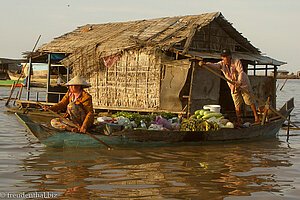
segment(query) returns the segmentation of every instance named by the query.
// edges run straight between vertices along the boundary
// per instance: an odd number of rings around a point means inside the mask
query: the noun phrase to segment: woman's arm
[[[69,102],[69,91],[68,91],[60,102],[54,105],[49,108],[50,109],[53,111],[58,112],[58,111],[66,109]]]

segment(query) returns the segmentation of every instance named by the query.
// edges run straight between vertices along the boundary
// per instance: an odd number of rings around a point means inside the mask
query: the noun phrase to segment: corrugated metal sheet
[[[262,65],[274,65],[279,66],[284,64],[288,64],[285,62],[276,60],[272,58],[266,56],[250,54],[248,53],[233,53],[233,56],[238,57],[236,58],[252,61],[257,63],[255,64]],[[215,53],[201,52],[189,51],[188,54],[192,56],[195,56],[203,58],[220,59],[221,59],[220,53]]]

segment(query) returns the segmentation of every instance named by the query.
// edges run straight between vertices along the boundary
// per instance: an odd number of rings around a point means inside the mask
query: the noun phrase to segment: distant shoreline
[[[300,79],[300,77],[298,77],[295,75],[277,75],[277,79]]]

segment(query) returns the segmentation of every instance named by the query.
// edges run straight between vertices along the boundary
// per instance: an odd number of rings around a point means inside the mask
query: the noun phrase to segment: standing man
[[[240,115],[241,111],[241,106],[243,102],[243,98],[245,102],[245,104],[250,105],[255,117],[255,122],[259,122],[259,118],[257,113],[256,111],[256,107],[253,99],[248,94],[243,91],[239,89],[240,87],[246,90],[251,93],[252,93],[252,88],[249,79],[247,75],[243,70],[243,68],[242,64],[240,60],[236,58],[233,58],[230,50],[228,49],[224,49],[221,51],[221,55],[222,61],[219,62],[214,64],[209,62],[205,63],[203,61],[199,61],[199,66],[202,66],[204,64],[212,68],[221,70],[226,78],[235,84],[233,84],[229,82],[227,82],[231,90],[231,94],[234,102],[237,118],[237,123],[241,123]]]

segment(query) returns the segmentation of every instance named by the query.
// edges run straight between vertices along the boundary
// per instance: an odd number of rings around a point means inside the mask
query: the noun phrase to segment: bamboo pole
[[[282,90],[285,85],[286,81],[287,83],[288,78],[286,78],[285,81],[280,89],[280,92]]]
[[[18,97],[20,91],[17,91],[17,93],[14,99],[13,104],[14,106],[16,101],[16,100]]]
[[[202,66],[219,77],[224,80],[232,84],[234,84],[233,82],[219,74],[213,70],[209,67],[204,64]],[[300,130],[300,128],[295,124],[285,117],[270,106],[271,107],[269,107],[271,111],[287,121],[293,125],[299,130]],[[266,106],[266,103],[265,103],[250,93],[246,90],[240,87],[239,87],[241,90],[253,98],[257,101],[265,106]]]
[[[2,101],[7,101],[9,99],[7,98],[0,98],[0,101],[4,100]],[[17,100],[15,98],[11,98],[11,100]]]
[[[36,102],[36,104],[40,106],[44,109],[47,110],[57,117],[58,117],[62,120],[69,125],[71,125],[73,127],[78,128],[76,129],[80,130],[80,127],[76,124],[66,118],[63,117],[57,113],[49,109],[48,109],[43,105],[39,102]],[[107,150],[112,150],[112,147],[107,144],[90,133],[88,132],[85,133],[91,137],[104,145],[109,149]]]
[[[189,93],[188,100],[188,104],[187,117],[189,118],[191,114],[191,110],[192,98],[192,90],[193,80],[195,68],[195,63],[193,62],[191,63],[192,67],[191,65],[192,69],[191,76],[190,84]]]
[[[15,81],[14,81],[11,87],[10,93],[8,98],[5,104],[6,107],[9,103],[11,99],[11,97],[14,91],[15,87],[16,86]]]
[[[24,85],[22,83],[20,90],[18,98],[19,101],[21,98]]]
[[[288,122],[287,135],[286,143],[287,142],[289,141],[289,137],[290,127],[290,123]],[[290,120],[290,115],[288,117]]]

